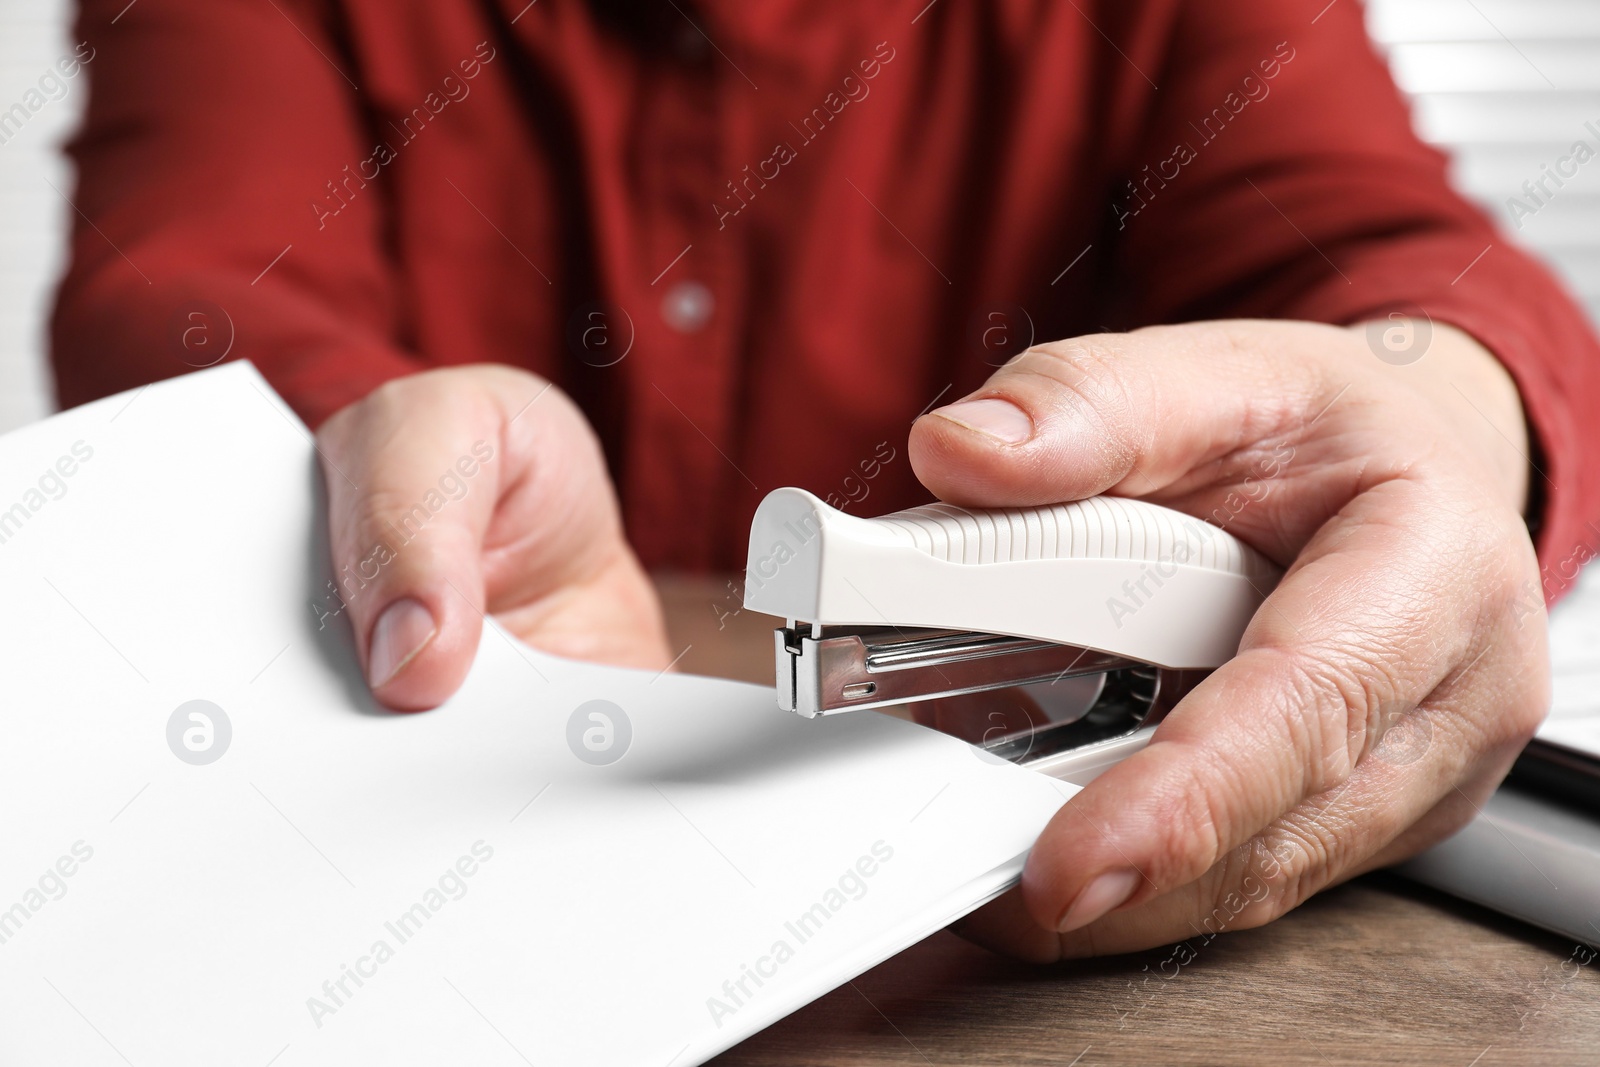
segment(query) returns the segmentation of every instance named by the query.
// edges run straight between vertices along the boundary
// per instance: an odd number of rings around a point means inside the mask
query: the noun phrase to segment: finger
[[[1038,840],[1023,878],[1024,897],[1036,921],[1052,929],[1075,930],[1116,909],[1149,900],[1196,880],[1229,853],[1307,798],[1345,784],[1369,744],[1369,726],[1384,708],[1415,706],[1476,649],[1439,641],[1437,633],[1471,635],[1460,620],[1480,606],[1461,604],[1462,588],[1484,590],[1469,561],[1454,569],[1407,535],[1439,511],[1436,489],[1399,480],[1360,498],[1314,539],[1247,629],[1239,655],[1205,680],[1163,720],[1148,748],[1101,775],[1056,816]],[[1389,815],[1411,821],[1430,808],[1438,797],[1403,791]]]
[[[955,924],[955,932],[985,947],[1036,963],[1122,953],[1253,928],[1282,916],[1315,893],[1356,876],[1407,859],[1458,830],[1476,815],[1513,760],[1521,742],[1500,742],[1460,786],[1443,786],[1444,794],[1421,818],[1408,825],[1395,796],[1402,788],[1432,795],[1450,769],[1431,766],[1421,758],[1436,745],[1447,746],[1454,741],[1428,726],[1410,738],[1424,737],[1425,745],[1406,744],[1391,752],[1370,754],[1349,782],[1335,790],[1308,799],[1216,863],[1198,879],[1135,906],[1113,912],[1079,929],[1059,933],[1036,924],[1018,888]],[[1450,712],[1439,706],[1415,710],[1425,723],[1449,721]],[[1529,877],[1541,876],[1534,866]]]
[[[969,506],[1028,506],[1077,499],[1105,492],[1147,496],[1164,489],[1182,490],[1184,475],[1310,424],[1347,383],[1329,375],[1327,359],[1285,359],[1302,348],[1308,353],[1352,344],[1346,330],[1298,323],[1212,323],[1091,336],[1035,347],[1013,359],[972,396],[919,418],[911,433],[909,451],[917,477],[940,499]]]
[[[476,653],[489,593],[484,548],[494,542],[532,544],[541,563],[516,580],[515,551],[502,551],[486,564],[501,586],[520,580],[532,588],[558,588],[569,574],[585,575],[593,549],[565,542],[581,535],[597,546],[608,543],[607,530],[552,534],[550,530],[583,526],[561,502],[589,487],[593,496],[610,499],[592,436],[568,400],[554,393],[519,418],[544,384],[520,372],[484,368],[481,373],[433,372],[395,381],[333,417],[317,431],[329,492],[329,528],[335,575],[369,684],[380,702],[399,710],[436,707],[459,687]],[[509,521],[524,528],[519,537],[499,515],[499,503],[534,479],[554,507],[535,520],[524,510]]]
[[[1255,928],[1279,918],[1324,889],[1411,856],[1457,831],[1475,816],[1516,755],[1513,747],[1506,747],[1479,763],[1458,787],[1446,769],[1426,760],[1398,764],[1370,755],[1347,783],[1335,790],[1308,799],[1222,859],[1198,879],[1136,907],[1114,912],[1083,928],[1059,934],[1057,949],[1062,959],[1129,952],[1194,938],[1204,941],[1218,934]],[[1035,937],[1027,945],[1034,957],[1048,953],[1049,945]],[[1017,935],[1008,928],[987,932],[992,937]],[[1437,709],[1424,713],[1442,717]]]
[[[674,658],[667,653],[665,627],[657,594],[627,542],[603,454],[586,420],[566,396],[553,389],[539,397],[537,405],[515,414],[506,434],[507,452],[504,469],[515,481],[501,496],[483,542],[483,565],[488,611],[511,632],[535,647],[569,658],[656,670],[664,668]]]

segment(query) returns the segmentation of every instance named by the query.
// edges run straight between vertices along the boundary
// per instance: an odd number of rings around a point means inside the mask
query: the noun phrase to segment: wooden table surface
[[[1009,961],[943,932],[909,949],[714,1060],[722,1067],[783,1067],[882,1064],[954,1065],[1251,1064],[1387,1064],[1462,1067],[1600,1065],[1600,959],[1586,965],[1572,943],[1384,873],[1326,892],[1267,928],[1221,935],[1180,968],[1170,949],[1041,967]],[[659,578],[675,652],[687,648],[678,666],[685,671],[771,683],[771,619],[744,611],[724,580]]]

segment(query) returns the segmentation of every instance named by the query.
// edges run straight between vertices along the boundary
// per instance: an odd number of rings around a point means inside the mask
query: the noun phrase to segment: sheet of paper
[[[1539,731],[1539,737],[1600,757],[1600,568],[1592,564],[1585,567],[1577,587],[1552,611],[1550,640],[1553,696],[1551,714]]]
[[[1037,832],[1073,790],[919,727],[869,713],[808,722],[778,710],[770,690],[720,681],[589,667],[542,655],[489,628],[464,691],[440,710],[411,716],[382,713],[367,698],[329,582],[316,458],[307,432],[248,365],[230,365],[96,403],[0,439],[0,639],[6,667],[0,717],[0,1003],[0,1062],[187,1067],[341,1064],[696,1064],[940,927],[1012,883]]]

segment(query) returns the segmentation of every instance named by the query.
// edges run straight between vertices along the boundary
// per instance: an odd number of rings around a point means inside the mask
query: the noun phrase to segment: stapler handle
[[[746,607],[818,627],[856,626],[975,631],[1067,645],[1169,669],[1213,669],[1234,655],[1248,621],[1282,574],[1275,565],[1229,533],[1199,519],[1141,500],[1105,497],[1035,508],[979,510],[937,503],[871,519],[847,515],[801,489],[774,490],[759,506],[751,528],[745,590]]]

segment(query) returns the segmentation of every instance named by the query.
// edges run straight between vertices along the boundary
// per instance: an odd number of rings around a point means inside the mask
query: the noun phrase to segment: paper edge
[[[694,1067],[730,1049],[843,986],[869,970],[943,930],[952,923],[996,899],[1018,884],[1031,848],[943,898],[925,910],[895,926],[867,946],[849,952],[817,977],[798,986],[790,1002],[780,1006],[770,1006],[740,1022],[738,1029],[727,1032],[686,1060],[687,1049],[665,1067]],[[975,888],[979,890],[976,897],[969,895]]]

